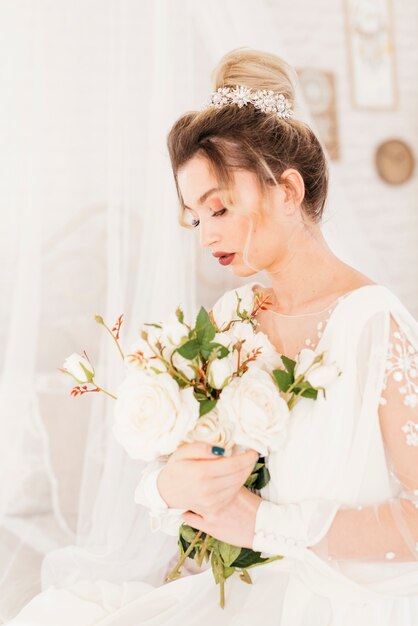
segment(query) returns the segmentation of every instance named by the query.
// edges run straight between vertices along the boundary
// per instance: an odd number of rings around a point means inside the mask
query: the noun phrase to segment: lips
[[[225,265],[229,265],[233,260],[235,256],[235,253],[221,252],[212,253],[214,257],[218,258],[219,263],[225,266]]]

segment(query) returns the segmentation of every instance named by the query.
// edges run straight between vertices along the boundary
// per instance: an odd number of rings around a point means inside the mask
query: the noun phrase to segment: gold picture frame
[[[351,89],[351,101],[353,108],[372,111],[387,110],[395,110],[398,106],[398,98],[397,79],[395,65],[395,52],[393,28],[393,13],[392,0],[344,0],[347,48],[348,52]]]

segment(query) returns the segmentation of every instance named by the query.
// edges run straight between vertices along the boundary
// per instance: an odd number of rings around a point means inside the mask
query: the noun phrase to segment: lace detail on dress
[[[323,334],[324,330],[335,307],[345,296],[340,296],[337,300],[327,311],[327,317],[323,320],[318,322],[316,326],[316,336],[314,340],[312,337],[305,339],[305,344],[309,349],[314,350],[316,347]]]
[[[402,426],[402,430],[406,435],[406,441],[407,445],[414,446],[418,446],[418,423],[412,422],[414,421],[408,420],[404,426]]]
[[[386,389],[389,376],[398,383],[398,392],[404,396],[403,401],[407,407],[414,408],[418,406],[418,354],[414,347],[409,343],[405,334],[400,328],[393,333],[392,339],[389,343],[389,350],[387,359],[385,376],[383,385],[383,389]],[[407,435],[407,441],[408,445],[418,445],[418,425],[408,421],[402,429]],[[381,403],[383,406],[386,402],[385,398],[381,398]]]

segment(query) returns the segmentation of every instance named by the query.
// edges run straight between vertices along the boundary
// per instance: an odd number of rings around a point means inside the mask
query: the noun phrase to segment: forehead
[[[209,162],[204,157],[195,156],[180,168],[177,174],[177,179],[179,188],[185,205],[191,208],[199,206],[201,196],[210,190],[219,187],[218,182],[213,172],[210,167]]]

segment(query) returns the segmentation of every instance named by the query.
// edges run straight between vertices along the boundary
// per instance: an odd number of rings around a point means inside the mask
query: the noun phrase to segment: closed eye
[[[223,215],[227,210],[226,208],[222,208],[222,209],[212,213],[212,217],[217,217]],[[200,220],[193,220],[191,224],[192,224],[193,227],[195,227],[199,226],[200,222]]]

